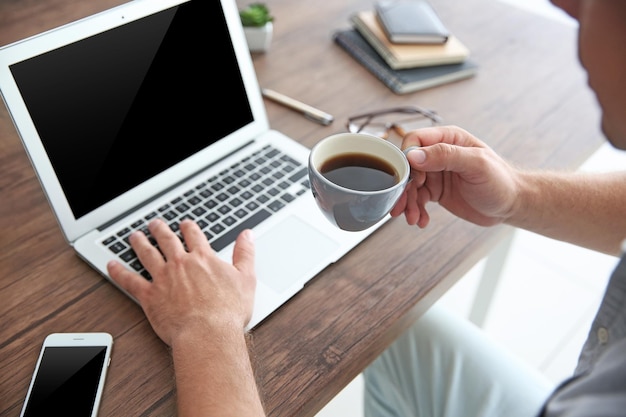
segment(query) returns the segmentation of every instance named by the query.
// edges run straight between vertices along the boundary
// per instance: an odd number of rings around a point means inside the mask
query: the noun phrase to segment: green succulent
[[[239,13],[241,20],[243,26],[254,27],[259,27],[263,26],[267,23],[273,21],[273,18],[270,13],[266,5],[262,3],[254,3],[249,5],[244,9],[240,10]]]

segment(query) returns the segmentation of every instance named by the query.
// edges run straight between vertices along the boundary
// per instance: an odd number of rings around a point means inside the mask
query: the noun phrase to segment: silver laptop
[[[128,244],[128,234],[137,229],[146,230],[146,225],[154,216],[166,219],[174,231],[184,217],[196,220],[219,255],[230,262],[234,237],[245,228],[255,228],[257,285],[254,313],[249,327],[254,327],[302,288],[305,283],[372,233],[377,227],[356,234],[335,229],[319,212],[309,189],[306,168],[309,149],[270,127],[234,0],[135,0],[115,8],[10,45],[0,48],[0,91],[66,240],[87,263],[107,278],[106,265],[111,258],[121,259],[132,269],[150,279]]]

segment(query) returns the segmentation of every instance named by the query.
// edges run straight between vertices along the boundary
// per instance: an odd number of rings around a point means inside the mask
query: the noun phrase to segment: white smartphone
[[[25,417],[48,416],[62,416],[93,417],[97,416],[107,370],[109,365],[113,339],[109,333],[93,333],[54,333],[47,336],[44,341],[20,416]]]

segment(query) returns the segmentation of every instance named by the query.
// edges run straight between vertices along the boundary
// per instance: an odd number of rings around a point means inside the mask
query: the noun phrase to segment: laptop
[[[115,257],[150,280],[128,243],[128,235],[138,229],[146,231],[148,222],[157,216],[166,220],[174,231],[183,218],[193,218],[200,226],[220,257],[230,262],[235,236],[246,227],[255,229],[257,286],[253,316],[248,328],[253,328],[302,289],[310,279],[351,250],[387,220],[363,232],[345,232],[336,228],[319,212],[309,188],[307,170],[308,148],[270,127],[260,89],[234,0],[134,0],[106,11],[0,48],[0,92],[66,240],[83,260],[108,279],[106,263]]]

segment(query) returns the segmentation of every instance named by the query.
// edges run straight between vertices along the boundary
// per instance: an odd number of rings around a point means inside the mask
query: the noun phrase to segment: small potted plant
[[[263,52],[268,50],[271,42],[273,31],[273,17],[270,13],[266,5],[262,3],[253,3],[239,11],[240,18],[243,26],[248,46],[251,52]]]

